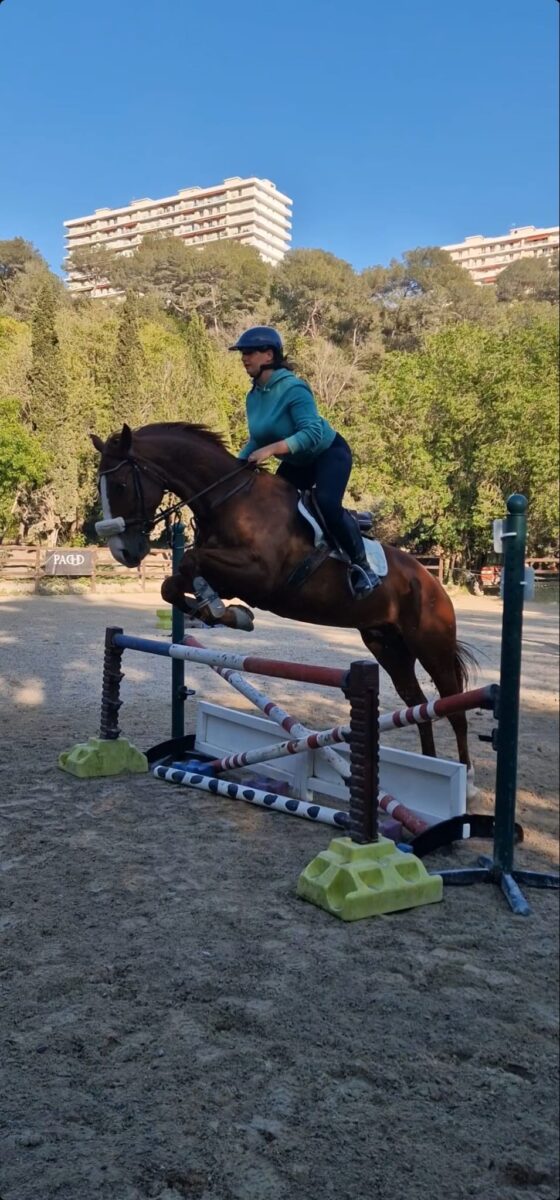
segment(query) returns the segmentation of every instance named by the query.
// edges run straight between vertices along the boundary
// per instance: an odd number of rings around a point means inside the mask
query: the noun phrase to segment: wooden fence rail
[[[143,591],[150,586],[157,587],[166,575],[171,573],[171,551],[167,549],[153,549],[136,570],[122,566],[113,558],[107,547],[58,547],[54,549],[43,546],[28,546],[4,544],[0,546],[0,583],[21,582],[33,583],[36,592],[44,580],[57,576],[79,578],[84,583],[89,583],[90,590],[95,591],[98,584],[107,584],[124,578],[136,582]]]
[[[6,544],[0,544],[0,582],[17,581],[33,582],[36,591],[44,578],[56,576],[77,577],[84,581],[89,580],[90,589],[95,592],[97,583],[108,583],[113,579],[126,578],[130,581],[135,580],[144,591],[151,582],[155,587],[171,570],[171,551],[167,549],[152,549],[137,570],[122,566],[114,559],[107,547],[72,547],[58,546],[54,548]],[[437,554],[417,556],[419,561],[432,573],[443,581],[443,558]],[[81,556],[87,561],[82,570],[75,560]],[[58,560],[53,564],[53,555]]]

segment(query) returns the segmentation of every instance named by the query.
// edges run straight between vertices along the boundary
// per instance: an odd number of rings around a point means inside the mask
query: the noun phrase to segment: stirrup
[[[351,563],[348,573],[348,578],[351,592],[356,599],[368,595],[376,589],[381,584],[381,580],[371,568],[365,568],[357,563]]]

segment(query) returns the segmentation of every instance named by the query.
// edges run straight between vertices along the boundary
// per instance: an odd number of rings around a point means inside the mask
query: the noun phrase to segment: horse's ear
[[[125,423],[123,426],[120,437],[119,451],[123,456],[127,456],[131,450],[132,442],[132,432],[129,426]]]
[[[105,444],[101,438],[95,433],[90,433],[90,438],[92,443],[94,447],[98,452],[102,454],[105,448]]]

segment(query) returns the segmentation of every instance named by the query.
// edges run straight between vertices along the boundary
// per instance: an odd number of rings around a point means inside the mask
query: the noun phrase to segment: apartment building
[[[559,227],[537,228],[530,225],[512,229],[508,234],[494,237],[470,236],[460,243],[442,246],[453,259],[469,272],[474,281],[479,284],[494,283],[499,273],[513,262],[525,257],[538,257],[551,255],[559,250]]]
[[[229,177],[220,184],[206,188],[195,186],[179,190],[175,195],[156,200],[148,198],[132,201],[126,208],[98,208],[93,214],[64,221],[69,291],[99,298],[116,294],[108,283],[94,281],[72,270],[71,255],[76,248],[103,247],[122,255],[131,255],[146,233],[159,233],[180,237],[188,245],[200,246],[219,239],[232,239],[256,247],[264,260],[273,264],[278,263],[289,248],[291,236],[291,199],[279,191],[271,181],[254,177]]]

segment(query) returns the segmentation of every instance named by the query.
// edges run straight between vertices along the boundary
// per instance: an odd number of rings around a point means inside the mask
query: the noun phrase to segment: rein
[[[184,506],[192,507],[193,502],[206,495],[222,483],[248,469],[247,463],[243,463],[201,490],[158,513],[150,520],[147,514],[141,471],[163,486],[165,491],[170,490],[166,477],[151,466],[149,468],[130,454],[113,467],[98,474],[100,479],[113,473],[126,465],[131,466],[135,493],[141,509],[141,516],[126,519],[119,517],[97,522],[95,527],[98,535],[105,536],[120,532],[133,525],[140,525],[142,533],[148,534],[162,521],[168,521],[169,517]],[[216,508],[252,482],[253,475],[217,499],[210,507]]]

